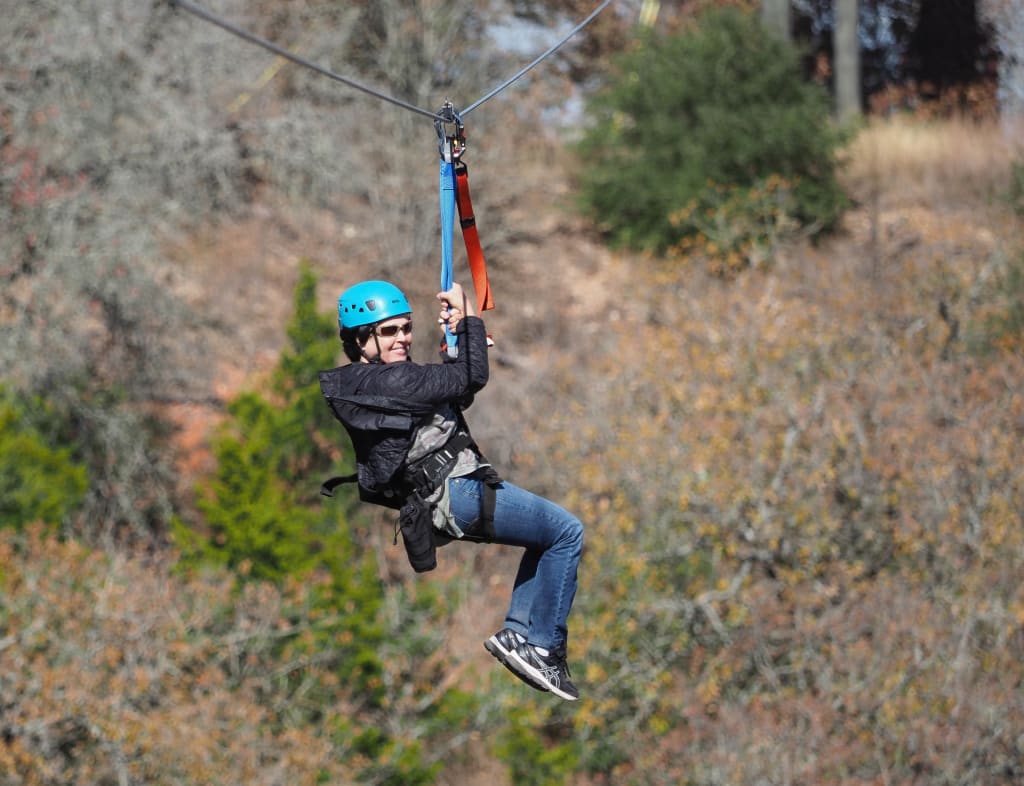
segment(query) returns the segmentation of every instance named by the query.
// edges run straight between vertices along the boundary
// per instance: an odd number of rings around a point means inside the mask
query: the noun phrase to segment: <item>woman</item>
[[[442,304],[439,321],[457,337],[457,356],[437,365],[411,362],[413,335],[412,310],[400,289],[384,281],[365,281],[342,292],[338,304],[341,341],[350,364],[320,374],[322,390],[335,415],[344,424],[354,446],[361,499],[401,510],[400,522],[411,562],[418,571],[433,568],[433,544],[459,539],[516,546],[524,548],[503,629],[491,636],[483,645],[511,671],[532,686],[572,701],[579,697],[566,663],[567,619],[575,595],[583,535],[581,522],[559,506],[499,478],[472,440],[462,413],[488,381],[487,337],[484,324],[458,283],[436,296]],[[427,540],[415,538],[416,522],[426,528]]]

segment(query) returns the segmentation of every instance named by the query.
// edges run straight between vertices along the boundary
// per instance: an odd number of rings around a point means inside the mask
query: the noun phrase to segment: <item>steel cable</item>
[[[464,116],[508,87],[541,62],[558,50],[576,34],[585,27],[614,0],[605,0],[597,8],[558,42],[510,78],[460,112],[460,116]]]
[[[385,101],[435,120],[444,119],[438,114],[393,97],[336,73],[233,24],[207,11],[187,0],[169,0],[172,4],[251,43],[255,44],[297,64],[307,67],[327,77]]]
[[[392,104],[432,119],[444,121],[445,117],[435,112],[421,108],[336,73],[227,21],[187,0],[169,0],[171,4],[244,40],[254,44],[297,64],[308,68],[329,78]],[[460,113],[465,115],[504,90],[558,50],[602,12],[614,0],[604,0],[599,6],[559,41],[510,78],[500,84]]]

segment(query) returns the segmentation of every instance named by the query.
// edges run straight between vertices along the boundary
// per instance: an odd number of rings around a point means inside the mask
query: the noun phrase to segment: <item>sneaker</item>
[[[526,641],[524,637],[509,628],[505,628],[492,636],[484,642],[484,647],[507,668],[520,679],[532,687],[546,693],[549,689],[545,683],[537,680],[531,675],[517,668],[511,659],[512,653],[522,644]]]
[[[509,628],[505,628],[491,636],[488,640],[484,642],[484,647],[495,657],[503,663],[518,646],[526,641],[525,637]]]
[[[562,698],[571,701],[577,700],[579,696],[578,690],[571,680],[565,656],[554,653],[543,655],[534,646],[524,642],[513,651],[510,657],[510,668],[518,671],[517,667],[546,686],[548,690]]]

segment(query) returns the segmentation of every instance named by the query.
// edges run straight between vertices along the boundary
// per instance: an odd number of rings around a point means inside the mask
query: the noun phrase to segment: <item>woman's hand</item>
[[[437,294],[437,298],[442,304],[442,309],[439,318],[439,323],[447,326],[453,333],[462,317],[469,316],[478,316],[474,305],[467,297],[461,285],[455,282],[449,290]]]

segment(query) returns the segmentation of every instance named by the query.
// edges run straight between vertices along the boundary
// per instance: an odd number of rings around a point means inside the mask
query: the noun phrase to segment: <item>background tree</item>
[[[789,0],[763,0],[761,7],[761,19],[766,28],[772,31],[787,41],[791,41],[791,23],[790,4]]]
[[[44,522],[52,526],[66,524],[70,514],[77,510],[87,487],[86,469],[72,460],[70,448],[60,446],[60,440],[55,438],[50,408],[42,401],[20,401],[0,387],[0,527],[21,528],[30,523]]]
[[[861,93],[864,102],[876,99],[883,106],[910,109],[924,100],[942,112],[952,109],[984,112],[992,110],[981,94],[993,86],[994,66],[998,56],[992,49],[992,30],[978,13],[975,2],[928,3],[917,0],[859,0],[858,27]],[[825,63],[835,71],[839,52],[835,47],[838,4],[828,0],[793,0],[795,39],[810,51],[807,72],[822,71]]]
[[[859,116],[862,108],[860,61],[860,48],[858,0],[837,0],[835,7],[834,49],[835,53],[834,77],[835,81],[836,110],[839,121],[849,121]]]
[[[987,34],[982,29],[977,0],[933,0],[920,3],[916,24],[910,43],[911,61],[914,75],[921,83],[923,90],[934,95],[940,95],[953,86],[969,84],[988,69]]]
[[[801,78],[795,50],[767,32],[751,16],[729,9],[702,14],[696,25],[675,35],[654,36],[618,60],[616,74],[588,106],[594,122],[579,146],[581,199],[586,210],[615,243],[663,252],[697,240],[729,269],[747,266],[756,255],[754,245],[768,242],[792,223],[819,234],[836,222],[844,199],[835,178],[835,152],[839,139],[830,124],[826,93]]]
[[[203,63],[191,60],[165,38],[173,24],[167,5],[114,2],[98,13],[91,7],[53,6],[43,10],[14,3],[4,4],[0,73],[7,101],[3,104],[0,169],[0,219],[6,228],[1,237],[0,363],[10,387],[29,395],[45,396],[75,458],[89,467],[90,485],[76,526],[86,537],[148,539],[165,529],[173,507],[172,458],[161,411],[168,403],[206,396],[208,383],[202,338],[217,315],[193,313],[175,292],[173,267],[168,266],[160,245],[170,231],[236,202],[247,189],[246,167],[231,129],[210,120],[213,110],[188,92],[204,79],[201,65],[218,72],[224,63],[214,48]]]
[[[229,418],[213,447],[218,467],[200,494],[199,508],[203,516],[203,535],[198,538],[182,524],[177,530],[199,557],[238,570],[245,566],[246,572],[258,578],[280,581],[288,576],[303,575],[322,562],[326,555],[342,547],[334,540],[347,523],[320,507],[317,491],[336,463],[351,465],[353,458],[342,442],[327,439],[334,421],[322,399],[316,373],[333,366],[337,354],[336,319],[316,311],[316,276],[307,264],[301,269],[294,296],[294,315],[287,328],[289,346],[282,352],[272,383],[264,393],[245,392],[227,406]]]
[[[1024,3],[1019,0],[989,0],[981,6],[986,18],[990,21],[995,41],[1000,54],[998,67],[999,73],[999,99],[1001,114],[1008,130],[1012,133],[1017,132],[1024,116]]]

